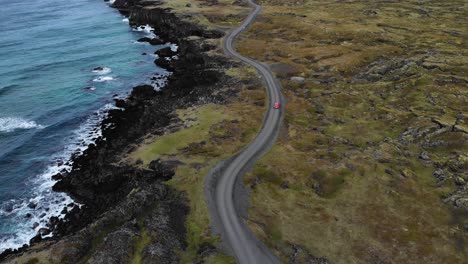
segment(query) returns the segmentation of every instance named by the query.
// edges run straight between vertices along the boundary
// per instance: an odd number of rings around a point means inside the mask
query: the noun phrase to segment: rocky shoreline
[[[31,239],[31,245],[15,250],[7,250],[0,255],[0,261],[8,262],[16,257],[33,252],[44,251],[52,252],[51,260],[61,263],[74,263],[90,261],[94,263],[122,263],[131,257],[130,251],[135,245],[136,238],[142,239],[150,233],[159,233],[158,239],[154,240],[140,253],[146,264],[158,259],[166,263],[177,262],[176,250],[183,250],[186,245],[185,236],[185,219],[189,209],[183,194],[167,186],[164,182],[173,176],[176,162],[152,161],[148,169],[141,168],[136,164],[128,164],[121,162],[122,157],[147,135],[159,135],[164,133],[164,128],[176,120],[172,114],[175,109],[184,108],[203,103],[214,102],[221,103],[225,101],[223,94],[214,92],[226,82],[228,77],[218,70],[223,68],[229,63],[226,59],[205,54],[214,47],[206,43],[204,39],[221,38],[224,32],[206,29],[194,24],[184,21],[167,9],[157,8],[159,1],[117,0],[111,5],[129,17],[130,26],[149,25],[156,29],[159,38],[152,39],[148,38],[139,40],[155,45],[165,42],[178,44],[177,59],[171,59],[175,54],[169,50],[161,50],[156,53],[159,57],[154,63],[173,72],[168,78],[167,86],[158,92],[150,85],[135,86],[127,99],[116,99],[117,109],[110,110],[108,117],[101,124],[102,136],[81,155],[74,157],[72,170],[53,176],[58,181],[53,188],[54,191],[66,193],[82,206],[72,205],[65,208],[66,215],[65,219],[51,218],[47,229],[41,229],[35,237]],[[53,237],[42,239],[44,235],[51,233]]]

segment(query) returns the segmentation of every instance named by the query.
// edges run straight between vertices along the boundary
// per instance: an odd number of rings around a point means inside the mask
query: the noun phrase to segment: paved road
[[[262,128],[255,139],[242,151],[235,156],[228,160],[223,164],[212,191],[212,201],[209,201],[215,209],[211,213],[213,218],[217,219],[222,239],[232,252],[238,263],[247,264],[257,264],[280,263],[279,259],[261,242],[257,239],[249,229],[238,211],[236,205],[237,201],[234,200],[234,191],[238,182],[241,181],[245,173],[253,163],[265,153],[274,143],[278,135],[283,117],[283,98],[281,92],[281,86],[267,66],[254,60],[243,56],[236,52],[233,46],[233,43],[236,37],[251,24],[261,10],[260,6],[249,0],[249,4],[254,8],[241,26],[235,29],[225,38],[224,47],[228,55],[236,58],[256,68],[265,85],[268,96],[268,109],[265,115]],[[273,109],[274,102],[281,102],[281,109]]]

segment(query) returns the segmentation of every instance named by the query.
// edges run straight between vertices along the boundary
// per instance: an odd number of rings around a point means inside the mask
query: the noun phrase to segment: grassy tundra
[[[269,64],[285,88],[287,116],[280,139],[274,148],[250,173],[245,182],[252,190],[252,206],[249,212],[249,223],[256,233],[286,261],[301,263],[304,258],[323,257],[334,263],[462,263],[467,260],[468,208],[468,172],[467,75],[467,7],[465,1],[380,1],[262,0],[263,14],[238,44],[241,53]]]

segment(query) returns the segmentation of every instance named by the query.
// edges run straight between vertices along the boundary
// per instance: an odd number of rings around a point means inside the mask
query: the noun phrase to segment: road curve
[[[279,259],[258,239],[254,235],[248,227],[240,214],[234,195],[236,186],[242,179],[245,173],[254,163],[259,158],[273,145],[278,136],[284,114],[283,105],[283,97],[281,93],[281,86],[267,66],[252,59],[243,56],[236,52],[233,46],[236,37],[252,23],[261,10],[261,6],[249,0],[249,4],[254,8],[241,26],[232,30],[226,37],[224,41],[224,48],[227,54],[244,62],[254,67],[262,78],[265,85],[268,96],[267,110],[263,120],[262,128],[253,141],[240,152],[231,158],[218,165],[218,171],[215,182],[210,190],[211,194],[208,199],[210,206],[210,212],[212,217],[217,223],[219,232],[224,243],[235,257],[238,263],[247,264],[257,264],[280,263]],[[282,108],[278,109],[273,109],[274,102],[280,102]]]

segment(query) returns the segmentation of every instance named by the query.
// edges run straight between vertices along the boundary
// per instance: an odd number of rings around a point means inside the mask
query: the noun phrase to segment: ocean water
[[[134,85],[149,82],[152,76],[170,74],[155,66],[153,53],[156,48],[136,41],[140,37],[153,34],[148,26],[131,30],[126,19],[102,0],[28,0],[20,1],[0,0],[2,18],[0,22],[0,252],[8,248],[17,248],[27,243],[48,220],[50,216],[63,217],[62,211],[65,206],[73,202],[68,196],[50,191],[53,183],[51,176],[63,169],[69,169],[71,165],[67,162],[73,153],[81,151],[101,133],[95,126],[106,116],[106,110],[113,108],[113,97],[124,97]],[[103,68],[93,71],[97,67]]]

